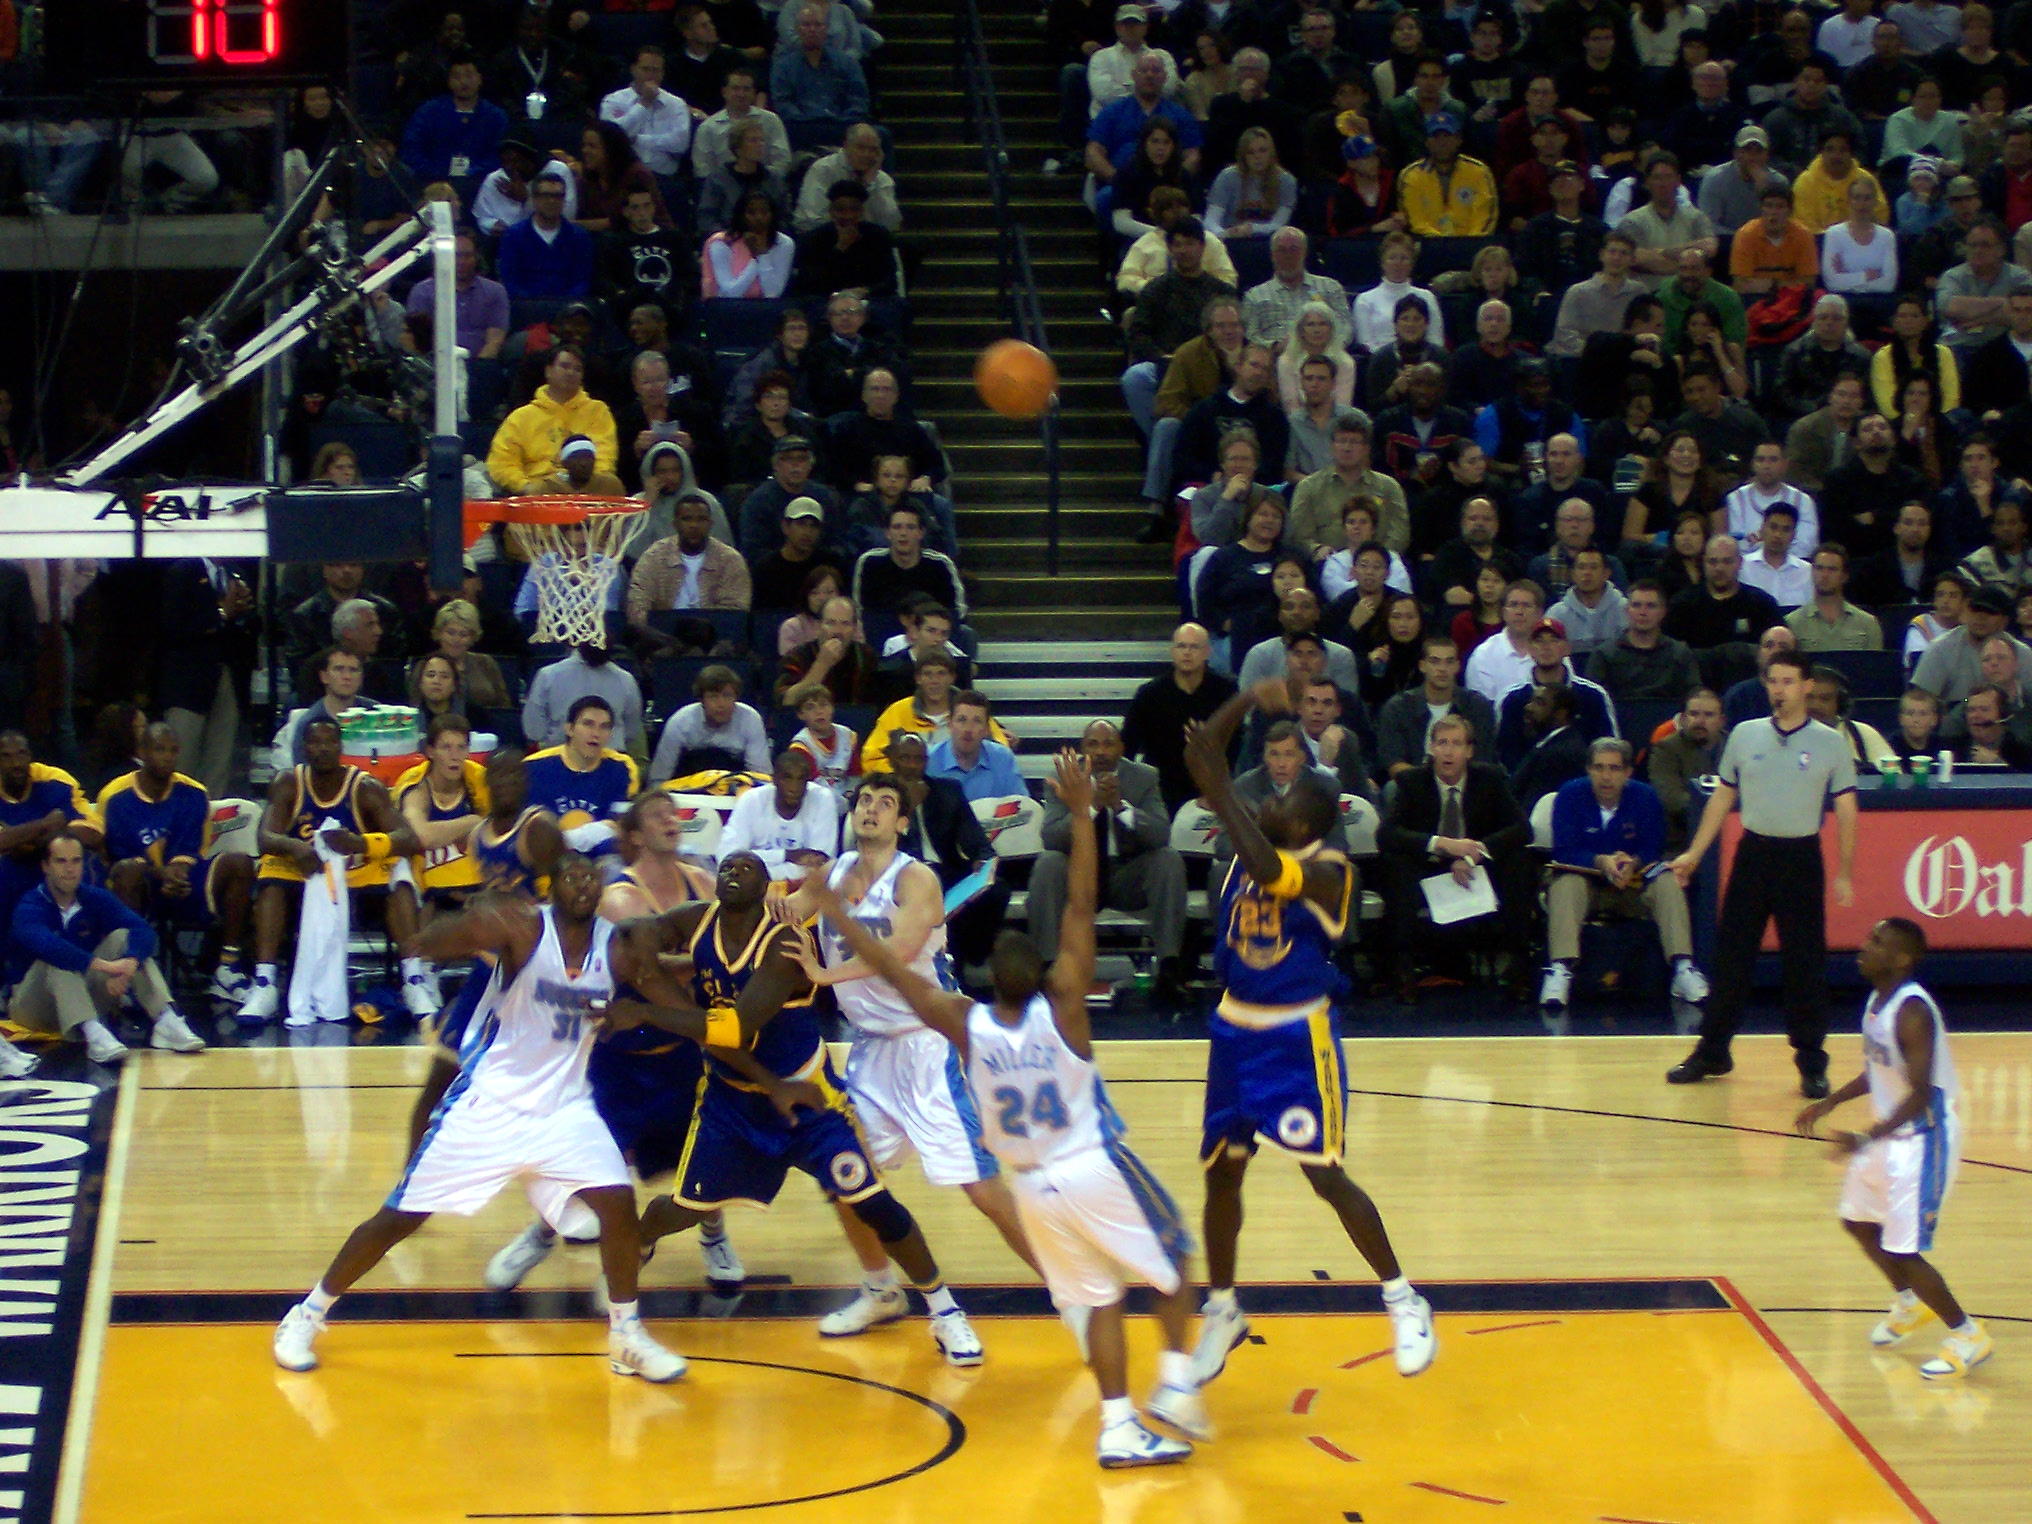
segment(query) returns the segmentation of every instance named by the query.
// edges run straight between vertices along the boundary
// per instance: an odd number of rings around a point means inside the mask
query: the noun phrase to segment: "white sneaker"
[[[1915,1297],[1908,1303],[1902,1298],[1895,1300],[1884,1319],[1870,1333],[1870,1342],[1879,1347],[1891,1347],[1899,1344],[1928,1323],[1936,1320],[1938,1315]]]
[[[1103,1468],[1114,1469],[1172,1464],[1188,1459],[1194,1448],[1188,1443],[1159,1434],[1145,1426],[1138,1418],[1103,1429],[1098,1446],[1098,1462]]]
[[[1538,1000],[1539,1006],[1551,1008],[1564,1007],[1569,1003],[1573,975],[1570,967],[1560,961],[1546,965],[1540,986]]]
[[[252,978],[236,965],[221,964],[216,968],[207,993],[211,1000],[224,1004],[238,1003],[244,999],[252,987]]]
[[[745,1280],[745,1269],[729,1237],[723,1233],[718,1239],[699,1238],[700,1250],[708,1283],[716,1288],[741,1286]]]
[[[0,1078],[10,1079],[23,1077],[34,1071],[39,1061],[36,1056],[22,1051],[0,1036]]]
[[[609,1345],[610,1368],[615,1374],[638,1376],[647,1381],[660,1384],[674,1381],[685,1375],[688,1365],[684,1357],[666,1348],[651,1336],[638,1318],[632,1318],[618,1326],[610,1328]]]
[[[1220,1308],[1209,1302],[1203,1309],[1200,1337],[1193,1356],[1193,1374],[1196,1387],[1203,1387],[1221,1374],[1231,1352],[1248,1334],[1248,1322],[1237,1301]]]
[[[1970,1332],[1965,1334],[1950,1332],[1945,1339],[1938,1354],[1919,1366],[1920,1375],[1929,1380],[1937,1380],[1964,1375],[1990,1358],[1994,1351],[1992,1339],[1981,1326],[1972,1322]]]
[[[1710,991],[1709,981],[1689,958],[1678,965],[1671,982],[1670,993],[1672,998],[1691,1004],[1700,1004],[1708,998]]]
[[[279,984],[271,980],[257,979],[236,1013],[236,1020],[249,1024],[264,1023],[275,1018],[280,1007],[281,991]]]
[[[99,1031],[88,1035],[86,1046],[89,1058],[96,1063],[107,1065],[120,1063],[128,1056],[129,1050],[125,1042],[108,1028],[102,1026]]]
[[[1089,1332],[1092,1308],[1084,1306],[1069,1306],[1058,1310],[1060,1318],[1074,1338],[1082,1365],[1087,1364],[1090,1358]]]
[[[401,995],[405,1008],[412,1017],[422,1021],[437,1014],[442,1007],[442,1001],[433,982],[421,976],[413,975],[404,980]]]
[[[555,1247],[556,1237],[543,1222],[532,1223],[491,1257],[482,1274],[486,1285],[497,1292],[514,1290],[530,1271],[547,1258]]]
[[[1204,1442],[1212,1439],[1213,1431],[1203,1398],[1198,1391],[1170,1385],[1159,1385],[1145,1406],[1149,1416],[1195,1441]]]
[[[207,1045],[189,1026],[180,1013],[171,1007],[161,1012],[154,1022],[150,1042],[152,1048],[186,1054],[205,1051]]]
[[[932,1317],[930,1321],[932,1337],[949,1364],[961,1368],[977,1367],[984,1363],[984,1350],[963,1311],[956,1309]]]
[[[850,1302],[821,1317],[817,1330],[823,1338],[843,1337],[861,1334],[872,1328],[900,1320],[909,1313],[908,1299],[900,1286],[892,1285],[876,1292],[863,1284]]]
[[[1436,1356],[1437,1342],[1430,1305],[1424,1297],[1414,1293],[1410,1298],[1398,1303],[1385,1302],[1385,1307],[1392,1321],[1395,1339],[1395,1362],[1400,1375],[1411,1376],[1421,1373],[1430,1366]]]
[[[326,1326],[325,1319],[312,1312],[304,1303],[298,1303],[289,1310],[275,1331],[272,1343],[273,1356],[277,1364],[287,1370],[304,1372],[316,1369],[319,1364],[314,1348],[315,1342]]]

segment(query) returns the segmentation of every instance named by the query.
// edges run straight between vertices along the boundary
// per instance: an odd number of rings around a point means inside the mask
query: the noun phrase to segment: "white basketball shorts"
[[[996,1175],[998,1166],[981,1144],[981,1129],[957,1052],[946,1038],[925,1028],[892,1036],[855,1033],[843,1078],[859,1118],[871,1158],[885,1172],[914,1149],[927,1179],[934,1185],[968,1185]]]
[[[1893,1254],[1920,1254],[1931,1250],[1937,1222],[1959,1163],[1959,1128],[1942,1125],[1913,1135],[1888,1137],[1868,1145],[1850,1159],[1838,1209],[1843,1220],[1881,1224],[1881,1248]]]
[[[512,1181],[522,1180],[532,1207],[561,1235],[583,1239],[597,1233],[597,1221],[589,1207],[574,1199],[583,1190],[608,1186],[632,1188],[632,1180],[619,1148],[588,1096],[548,1114],[534,1114],[466,1094],[440,1110],[386,1204],[404,1212],[475,1214]]]
[[[1191,1242],[1174,1202],[1139,1160],[1119,1143],[1087,1150],[1029,1171],[1011,1171],[1010,1180],[1019,1215],[1056,1307],[1103,1307],[1120,1301],[1127,1280],[1143,1281],[1165,1295],[1178,1291]]]

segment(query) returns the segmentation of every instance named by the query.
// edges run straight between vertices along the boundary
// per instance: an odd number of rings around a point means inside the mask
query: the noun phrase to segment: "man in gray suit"
[[[1345,791],[1341,775],[1311,759],[1300,724],[1289,719],[1276,720],[1266,731],[1261,764],[1238,775],[1233,783],[1236,799],[1254,813],[1268,798],[1285,796],[1293,788],[1314,790],[1336,805],[1336,823],[1323,841],[1328,849],[1345,854],[1348,850],[1344,829],[1338,817],[1339,796]],[[1235,851],[1225,833],[1215,846],[1214,870],[1210,882],[1210,898],[1218,900],[1219,889]]]
[[[1093,775],[1100,860],[1100,907],[1142,912],[1158,955],[1154,999],[1174,1003],[1184,993],[1180,956],[1188,887],[1183,859],[1170,845],[1171,820],[1164,806],[1157,769],[1125,759],[1121,732],[1111,720],[1097,719],[1086,728],[1081,745]],[[1046,963],[1056,958],[1060,923],[1066,900],[1070,823],[1068,812],[1055,795],[1046,800],[1042,829],[1045,850],[1033,866],[1028,893],[1030,933]]]

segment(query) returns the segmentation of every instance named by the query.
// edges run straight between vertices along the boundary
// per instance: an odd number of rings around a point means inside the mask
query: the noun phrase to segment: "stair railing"
[[[970,126],[980,147],[992,194],[996,224],[998,277],[1004,317],[1017,337],[1050,355],[1034,267],[1025,231],[1011,210],[1011,167],[985,37],[977,0],[956,0],[956,68]],[[1047,571],[1054,576],[1059,573],[1061,475],[1058,400],[1055,395],[1037,420],[1044,463],[1047,518]]]

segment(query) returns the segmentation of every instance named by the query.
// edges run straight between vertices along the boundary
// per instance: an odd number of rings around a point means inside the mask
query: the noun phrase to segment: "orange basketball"
[[[983,402],[996,413],[1015,419],[1037,418],[1049,405],[1058,385],[1058,372],[1051,358],[1035,346],[1016,338],[1004,338],[989,346],[979,357],[974,372],[975,385]]]

